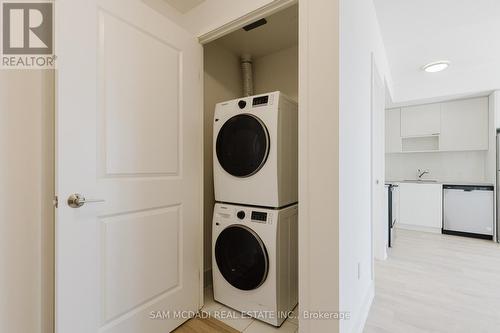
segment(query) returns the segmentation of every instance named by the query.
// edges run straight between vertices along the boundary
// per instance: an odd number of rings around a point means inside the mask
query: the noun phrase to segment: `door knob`
[[[70,195],[67,201],[69,206],[72,208],[78,208],[82,207],[85,203],[101,203],[106,201],[102,199],[86,199],[83,195],[76,193]]]

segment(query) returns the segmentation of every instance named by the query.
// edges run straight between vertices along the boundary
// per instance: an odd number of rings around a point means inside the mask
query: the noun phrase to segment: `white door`
[[[59,200],[56,230],[56,322],[58,333],[165,333],[181,324],[187,318],[168,318],[169,311],[197,310],[200,304],[201,279],[200,274],[202,218],[202,88],[200,80],[202,49],[195,38],[139,0],[62,0],[56,2],[56,34],[58,63],[57,84],[57,189]],[[71,208],[66,200],[76,192],[90,199],[104,199],[103,203],[87,203],[79,208]],[[163,311],[164,319],[151,319],[152,312]]]
[[[382,260],[386,258],[386,251],[388,239],[388,218],[384,218],[387,211],[386,203],[385,184],[385,86],[376,66],[373,62],[372,77],[372,171],[372,221],[374,258]]]

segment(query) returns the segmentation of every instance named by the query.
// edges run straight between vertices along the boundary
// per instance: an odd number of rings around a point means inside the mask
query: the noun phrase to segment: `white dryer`
[[[217,104],[214,117],[214,178],[215,200],[219,202],[233,203],[277,208],[298,202],[298,104],[278,91],[266,94],[242,98]]]
[[[214,210],[212,247],[214,299],[219,302],[255,318],[279,327],[296,305],[298,300],[298,206],[294,205],[280,210],[266,209],[225,204],[216,204]]]

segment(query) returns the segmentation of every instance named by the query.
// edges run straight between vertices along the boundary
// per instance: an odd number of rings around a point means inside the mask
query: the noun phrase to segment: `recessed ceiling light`
[[[450,64],[450,62],[448,61],[436,61],[438,62],[433,62],[426,65],[422,67],[423,70],[429,73],[434,73],[442,71],[448,68]]]

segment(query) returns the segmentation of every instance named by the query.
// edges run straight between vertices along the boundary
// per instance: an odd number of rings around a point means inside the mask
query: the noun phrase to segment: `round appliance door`
[[[270,143],[269,135],[267,129],[261,120],[254,116],[249,114],[242,114],[233,117],[226,121],[220,130],[217,137],[216,144],[216,154],[221,167],[230,174],[237,177],[248,177],[259,171],[264,165],[267,159],[269,153]]]
[[[216,241],[215,248],[215,258],[219,270],[227,282],[238,289],[247,291],[256,289],[262,285],[267,277],[269,267],[267,251],[262,241],[254,231],[242,225],[235,225],[226,228],[221,232]]]

